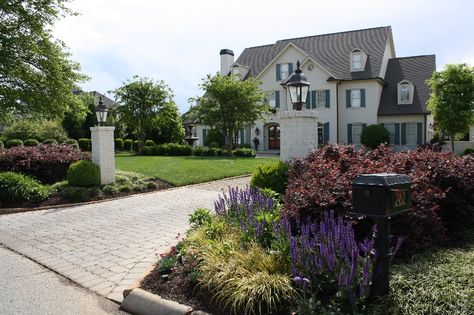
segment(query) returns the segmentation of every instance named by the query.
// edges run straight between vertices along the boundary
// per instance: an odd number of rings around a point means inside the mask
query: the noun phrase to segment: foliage
[[[4,144],[3,141],[0,140],[0,149],[3,149],[4,148]]]
[[[124,148],[124,140],[121,138],[116,138],[115,141],[115,150],[118,151],[122,151]]]
[[[90,128],[96,126],[96,117],[95,108],[97,104],[97,100],[95,96],[91,93],[84,92],[80,91],[77,95],[83,107],[79,110],[66,112],[62,121],[62,126],[67,132],[70,138],[78,139],[83,138],[91,138],[91,133]]]
[[[139,140],[134,140],[133,143],[133,151],[135,152],[139,152]]]
[[[156,145],[154,141],[152,140],[146,140],[145,142],[145,146],[154,146]]]
[[[164,105],[171,102],[172,92],[166,84],[162,81],[157,82],[151,79],[134,76],[132,80],[125,81],[122,87],[116,89],[112,92],[115,96],[115,101],[121,105],[116,110],[119,117],[128,127],[136,131],[139,141],[139,150],[143,147],[147,129],[149,130],[152,126],[153,120],[157,118]]]
[[[48,0],[42,1],[27,0],[23,1],[12,1],[2,2],[0,21],[0,77],[0,116],[13,112],[17,114],[42,114],[53,117],[62,117],[63,113],[72,110],[81,106],[80,100],[71,92],[76,88],[76,83],[83,81],[87,78],[79,73],[80,68],[78,64],[69,60],[70,55],[66,50],[64,43],[53,38],[52,31],[54,24],[59,18],[73,13],[65,5],[68,0]]]
[[[388,144],[390,141],[389,133],[387,129],[380,125],[369,125],[368,127],[362,130],[360,141],[362,144],[372,149],[374,149],[383,143]]]
[[[143,155],[148,155],[169,156],[187,156],[192,155],[193,151],[191,146],[187,145],[177,144],[173,143],[169,143],[167,144],[162,144],[151,147],[144,147],[142,151]]]
[[[91,161],[87,160],[83,160],[70,164],[67,174],[67,180],[69,185],[81,187],[85,187],[98,186],[101,180],[100,175],[100,171],[99,167]]]
[[[95,199],[99,199],[103,197],[103,193],[99,187],[84,187],[65,185],[59,191],[59,193],[62,197],[71,202],[80,202],[89,201]]]
[[[5,144],[5,146],[8,150],[8,148],[19,147],[23,146],[23,141],[19,139],[9,139]]]
[[[235,156],[246,157],[255,157],[256,155],[256,151],[250,148],[239,148],[235,150],[234,149],[233,153]]]
[[[463,155],[467,155],[472,154],[474,153],[474,148],[466,148],[463,152],[462,156]]]
[[[474,271],[473,267],[474,257],[474,247],[471,236],[471,244],[466,248],[459,248],[439,250],[434,250],[415,255],[409,262],[391,266],[390,294],[372,307],[371,314],[394,314],[470,314],[474,314]]]
[[[91,139],[85,138],[80,138],[78,141],[78,145],[81,150],[86,151],[90,151],[91,149]]]
[[[39,144],[38,140],[34,139],[28,139],[23,142],[24,146],[38,146]]]
[[[446,66],[444,70],[439,72],[434,72],[431,78],[428,82],[432,92],[428,104],[428,108],[432,114],[435,122],[436,128],[447,133],[451,139],[451,148],[454,153],[454,139],[456,133],[465,133],[469,131],[470,125],[474,123],[474,68],[465,64],[452,64]]]
[[[219,148],[209,147],[203,147],[199,146],[193,148],[193,154],[196,156],[222,156],[226,153],[225,150]]]
[[[270,107],[266,102],[266,93],[260,89],[260,82],[252,78],[241,80],[234,76],[208,75],[201,85],[205,93],[203,97],[196,99],[197,105],[191,109],[191,110],[202,124],[210,126],[220,131],[225,135],[226,141],[226,147],[229,153],[230,153],[234,146],[234,136],[238,131],[249,125],[251,125],[266,114],[270,112]]]
[[[47,199],[52,192],[49,186],[42,185],[40,182],[28,176],[13,172],[0,172],[0,203],[6,203],[30,201],[41,201]]]
[[[131,139],[126,139],[124,142],[124,150],[127,151],[132,151],[133,145],[133,140]]]
[[[33,176],[45,183],[53,183],[64,179],[70,164],[79,160],[89,158],[71,145],[46,145],[42,144],[35,147],[17,147],[0,151],[0,171],[10,171],[19,172]]]
[[[116,171],[115,178],[115,182],[110,184],[105,185],[102,190],[107,195],[111,195],[118,194],[124,192],[136,192],[145,191],[151,189],[157,188],[157,185],[151,181],[151,178],[144,175],[132,172]]]
[[[189,216],[189,221],[190,229],[195,229],[207,224],[210,224],[212,220],[212,216],[209,209],[202,208],[198,208],[190,215]]]
[[[23,140],[32,139],[36,139],[41,142],[47,139],[54,139],[58,141],[61,141],[67,138],[66,132],[57,121],[47,120],[39,120],[25,119],[23,120],[19,120],[14,122],[5,130],[4,134],[5,138],[10,139],[19,139]]]
[[[351,146],[338,146],[328,145],[310,154],[303,160],[295,160],[292,165],[284,198],[284,212],[294,217],[311,218],[318,220],[325,210],[333,209],[339,214],[348,213],[351,208],[351,183],[357,175],[384,172],[390,173],[407,174],[412,181],[412,210],[399,216],[392,218],[392,234],[406,237],[402,251],[406,254],[414,253],[421,249],[430,247],[437,244],[445,244],[456,237],[474,217],[474,159],[462,158],[448,152],[439,152],[426,148],[420,148],[416,151],[394,152],[391,149],[381,146],[371,152],[357,151]],[[365,220],[357,222],[356,231],[362,235],[368,235],[370,228]]]
[[[279,162],[270,163],[258,167],[253,174],[251,180],[251,186],[255,187],[264,188],[268,188],[273,190],[280,194],[284,194],[286,187],[289,168],[288,164],[281,161],[277,161]]]
[[[220,130],[214,129],[210,129],[207,133],[205,138],[203,144],[208,147],[214,147],[210,145],[213,143],[217,143],[219,148],[220,147],[224,147],[225,143],[225,136]]]
[[[69,145],[77,149],[79,149],[78,141],[74,139],[68,139],[63,142],[64,144]]]
[[[44,144],[58,144],[58,141],[54,139],[46,139],[41,142]]]
[[[157,144],[172,143],[180,143],[183,141],[185,134],[180,114],[178,108],[174,102],[170,101],[171,102],[164,103],[161,108],[157,117],[152,120],[152,125],[150,129],[147,133]]]

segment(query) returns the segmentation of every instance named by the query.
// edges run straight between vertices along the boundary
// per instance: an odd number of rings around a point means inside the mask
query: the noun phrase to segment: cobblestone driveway
[[[211,208],[218,195],[229,186],[246,186],[249,182],[249,177],[244,177],[167,190],[128,198],[68,208],[61,208],[14,214],[0,216],[0,243],[53,270],[79,284],[101,295],[119,302],[123,299],[122,292],[133,284],[157,259],[157,253],[165,252],[176,239],[177,233],[184,233],[188,224],[188,214],[200,207]]]

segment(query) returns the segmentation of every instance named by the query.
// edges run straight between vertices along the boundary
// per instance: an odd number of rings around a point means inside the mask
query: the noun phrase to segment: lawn
[[[121,154],[116,156],[116,168],[123,171],[131,171],[154,177],[167,182],[175,186],[180,186],[220,179],[228,177],[253,173],[257,166],[265,164],[271,161],[277,161],[277,158],[241,158],[219,157],[204,157],[186,156],[180,157],[158,156],[145,156],[126,154]]]

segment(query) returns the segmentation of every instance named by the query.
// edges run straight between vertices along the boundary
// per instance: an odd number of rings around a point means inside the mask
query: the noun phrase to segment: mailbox
[[[357,176],[352,183],[352,192],[353,214],[377,217],[385,217],[392,216],[401,212],[409,210],[411,206],[411,179],[406,175],[382,173],[376,174],[366,174]]]

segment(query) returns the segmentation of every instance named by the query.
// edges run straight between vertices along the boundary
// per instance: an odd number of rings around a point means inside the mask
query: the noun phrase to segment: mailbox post
[[[373,219],[376,223],[376,227],[374,235],[375,239],[375,247],[376,253],[374,279],[372,291],[372,295],[381,297],[389,293],[389,265],[390,259],[389,246],[389,234],[390,230],[389,221],[390,217],[409,210],[411,206],[411,180],[407,175],[380,173],[378,174],[369,174],[359,175],[352,183],[352,202],[353,206],[352,215],[357,216],[367,216]]]

